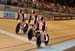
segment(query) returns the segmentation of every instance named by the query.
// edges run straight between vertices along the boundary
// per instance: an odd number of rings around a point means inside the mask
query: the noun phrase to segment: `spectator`
[[[37,4],[36,0],[32,0],[32,6],[35,10],[36,8],[36,4]]]
[[[12,4],[15,6],[17,6],[18,2],[17,0],[12,0]]]
[[[7,5],[12,5],[12,0],[7,0]]]
[[[1,5],[2,4],[6,4],[7,2],[7,0],[0,0]]]

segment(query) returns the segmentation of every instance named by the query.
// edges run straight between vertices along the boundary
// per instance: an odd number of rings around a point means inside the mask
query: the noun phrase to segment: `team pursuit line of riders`
[[[17,26],[16,27],[16,34],[17,34],[22,31],[26,34],[27,31],[28,40],[32,40],[33,37],[36,37],[36,44],[38,48],[42,46],[41,45],[42,42],[46,44],[44,45],[48,45],[49,41],[49,36],[47,32],[47,26],[46,17],[38,16],[33,9],[32,12],[29,17],[28,22],[28,24],[26,21],[24,16],[24,12],[21,10],[19,10],[17,18],[18,22]],[[31,27],[30,29],[29,27],[30,25]],[[33,22],[32,23],[32,24],[29,23]],[[29,28],[29,30],[27,29]]]

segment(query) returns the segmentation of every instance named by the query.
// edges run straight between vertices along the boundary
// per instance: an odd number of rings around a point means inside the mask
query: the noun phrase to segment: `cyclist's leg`
[[[23,20],[21,23],[21,30],[23,30],[25,22]]]
[[[21,33],[22,25],[22,21],[20,20],[18,20],[18,23],[20,23],[20,31]]]
[[[44,32],[42,31],[40,31],[41,37],[41,41],[44,41]]]

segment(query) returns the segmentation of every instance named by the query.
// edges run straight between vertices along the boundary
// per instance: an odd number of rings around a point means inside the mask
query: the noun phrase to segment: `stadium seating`
[[[53,2],[44,2],[44,0],[43,1],[39,1],[39,0],[35,1],[34,3],[33,0],[17,0],[15,1],[15,0],[12,0],[12,1],[8,0],[7,1],[10,1],[10,3],[9,2],[5,2],[5,3],[9,3],[6,5],[19,6],[19,7],[23,7],[23,8],[32,8],[32,9],[39,9],[40,10],[50,11],[50,12],[59,12],[59,13],[70,13],[70,14],[73,13],[74,14],[74,10],[75,10],[75,8],[71,8],[72,7],[66,6],[66,5],[62,5],[58,3],[57,4]],[[4,4],[4,2],[0,2],[1,3]],[[6,0],[5,0],[6,1]],[[11,4],[10,3],[11,3]],[[68,9],[67,9],[68,8]]]

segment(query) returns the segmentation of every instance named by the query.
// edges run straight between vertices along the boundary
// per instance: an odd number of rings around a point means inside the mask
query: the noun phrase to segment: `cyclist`
[[[32,14],[31,12],[28,23],[30,23],[32,20],[32,24],[36,24],[36,23],[38,19],[38,17],[34,10],[32,10]]]
[[[20,9],[18,13],[18,15],[17,19],[20,24],[20,32],[23,28],[24,24],[24,12]]]
[[[37,22],[37,27],[36,32],[38,30],[42,36],[41,35],[41,40],[45,41],[44,40],[44,35],[46,35],[47,31],[46,33],[47,28],[46,17],[40,17],[42,18],[38,21]]]

